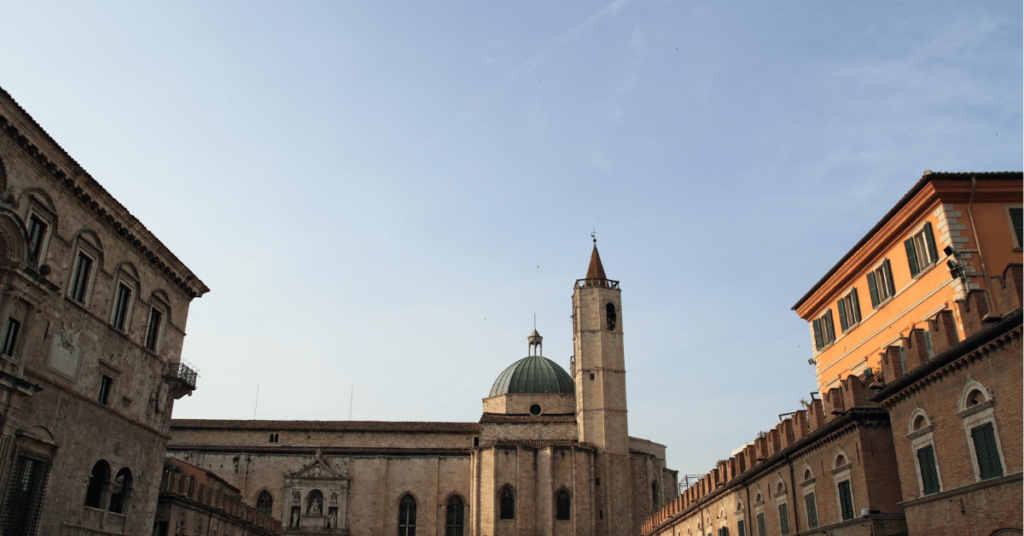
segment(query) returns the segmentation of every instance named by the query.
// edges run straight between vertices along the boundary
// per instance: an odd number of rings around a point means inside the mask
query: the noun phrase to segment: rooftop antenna
[[[350,404],[349,421],[353,420],[352,419],[352,408],[354,397],[354,381],[351,385],[350,390]]]
[[[253,420],[256,420],[257,411],[258,405],[258,401],[259,389],[260,385],[258,381],[258,383],[256,395],[256,403],[255,401]]]

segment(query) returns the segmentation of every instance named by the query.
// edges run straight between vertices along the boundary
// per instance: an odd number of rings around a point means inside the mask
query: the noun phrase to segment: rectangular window
[[[145,347],[152,351],[156,351],[157,344],[160,325],[162,318],[162,313],[155,307],[151,309],[151,311],[145,341]]]
[[[1015,248],[1020,249],[1024,244],[1024,229],[1022,229],[1022,207],[1008,207],[1007,209],[1014,235],[1015,243]]]
[[[92,259],[83,253],[79,252],[69,292],[69,296],[75,301],[83,305],[84,303],[91,267]]]
[[[9,357],[13,357],[20,327],[20,322],[12,318],[9,318],[6,325],[2,346],[0,346],[0,353]]]
[[[815,493],[810,493],[805,496],[805,503],[807,515],[808,528],[818,528],[818,521],[816,509]]]
[[[778,504],[778,509],[780,521],[780,532],[781,536],[789,536],[790,532],[789,527],[788,512],[788,508],[787,504]]]
[[[116,294],[112,320],[112,324],[116,329],[124,331],[126,319],[127,319],[128,308],[131,296],[131,289],[123,283],[119,282]]]
[[[895,288],[892,275],[891,265],[888,259],[885,259],[881,265],[867,275],[867,280],[873,309],[877,309],[879,305],[895,294]]]
[[[940,492],[940,488],[934,454],[933,446],[929,445],[917,451],[918,462],[922,480],[923,494],[928,495]]]
[[[766,526],[765,517],[763,513],[759,513],[757,516],[758,532],[758,536],[767,536],[767,531]]]
[[[27,453],[19,454],[9,481],[6,500],[4,507],[2,524],[0,528],[3,534],[35,534],[37,522],[40,514],[50,465],[48,460]]]
[[[815,338],[816,349],[820,350],[832,343],[835,339],[835,335],[832,312],[830,308],[824,315],[814,320],[812,324]]]
[[[113,379],[105,375],[103,375],[101,379],[100,389],[98,398],[98,402],[104,405],[107,405],[112,388]]]
[[[745,533],[744,521],[740,519],[737,523],[737,536],[746,536]]]
[[[29,218],[27,229],[28,239],[27,246],[29,258],[33,260],[37,260],[44,240],[48,225],[39,218],[33,214]]]
[[[849,294],[841,299],[837,303],[837,307],[839,314],[842,332],[845,333],[853,326],[859,323],[861,319],[857,290],[854,287]]]
[[[980,426],[971,429],[971,437],[974,445],[980,476],[982,480],[1000,477],[1004,474],[999,455],[994,433],[994,426],[990,421]]]
[[[841,509],[842,520],[852,520],[854,517],[854,512],[851,489],[849,480],[846,480],[839,483],[838,487]]]
[[[933,264],[938,260],[938,253],[933,235],[931,223],[926,223],[922,231],[904,241],[905,248],[907,255],[911,276],[916,278],[924,269]]]

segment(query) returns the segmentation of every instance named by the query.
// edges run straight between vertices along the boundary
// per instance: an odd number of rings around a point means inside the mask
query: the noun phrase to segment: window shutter
[[[790,531],[789,528],[788,509],[787,504],[780,504],[778,508],[780,519],[780,532],[782,536],[789,536]]]
[[[737,523],[737,536],[746,536],[745,533],[745,529],[744,522],[743,520],[739,520]]]
[[[851,323],[856,323],[861,321],[861,316],[859,304],[859,299],[856,287],[851,291],[851,311],[854,317]]]
[[[815,341],[816,345],[816,349],[819,350],[824,346],[823,342],[821,324],[821,319],[816,319],[812,322],[813,328]]]
[[[980,476],[983,480],[1002,476],[1003,472],[994,435],[994,428],[991,422],[972,428],[971,433],[979,468]]]
[[[891,265],[890,260],[886,259],[883,264],[884,269],[887,281],[886,281],[889,291],[889,295],[891,296],[895,295],[895,288],[894,281],[891,269]]]
[[[807,512],[808,528],[818,528],[818,522],[816,509],[815,494],[811,493],[805,496],[805,503]]]
[[[838,309],[842,332],[845,333],[849,327],[849,323],[847,317],[844,305],[844,299],[840,299],[837,303],[837,309]]]
[[[825,336],[829,343],[835,340],[835,334],[833,318],[832,310],[830,308],[825,316],[826,325],[825,328],[826,329]]]
[[[929,222],[925,224],[924,231],[924,235],[929,257],[928,264],[935,263],[938,259],[938,253],[934,237],[931,223]]]
[[[913,241],[913,237],[904,241],[908,262],[912,277],[916,277],[920,272],[916,253]]]
[[[880,302],[879,295],[876,285],[875,274],[874,272],[867,274],[867,280],[873,309],[877,308]]]
[[[1015,208],[1009,208],[1009,213],[1016,239],[1018,248],[1024,246],[1024,223],[1022,223],[1022,215],[1024,215],[1024,209],[1017,207]]]
[[[758,530],[759,536],[767,536],[766,532],[766,528],[765,517],[763,513],[757,515]]]
[[[851,520],[854,516],[850,484],[849,480],[842,481],[838,485],[841,507],[842,520]]]
[[[934,455],[933,447],[930,445],[918,450],[917,454],[922,481],[923,493],[926,495],[937,493],[940,489]]]

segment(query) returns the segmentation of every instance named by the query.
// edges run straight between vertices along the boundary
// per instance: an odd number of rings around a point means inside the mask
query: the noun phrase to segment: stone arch
[[[105,505],[110,483],[111,471],[109,463],[106,460],[100,459],[93,466],[88,484],[84,505],[91,508],[102,509]]]
[[[743,510],[743,505],[742,500],[738,500],[737,502],[736,509],[737,512],[742,512]]]
[[[325,496],[323,491],[318,488],[311,489],[306,495],[304,515],[309,516],[320,516],[324,515]]]
[[[498,489],[496,496],[496,503],[498,506],[499,519],[504,520],[511,520],[516,518],[516,507],[517,497],[514,487],[510,484],[506,483]]]
[[[45,189],[38,187],[27,187],[20,193],[15,203],[15,206],[20,206],[29,195],[34,195],[37,201],[55,217],[57,213],[56,206],[51,196]],[[56,220],[52,223],[56,229]]]
[[[104,254],[103,246],[98,234],[90,228],[83,227],[74,234],[70,242],[72,244],[80,244],[84,242],[95,251],[89,251],[89,253],[96,256],[95,263],[96,263],[95,270],[103,270]]]
[[[970,407],[986,402],[992,401],[994,398],[993,393],[982,384],[969,375],[968,377],[957,405],[957,411],[962,411]]]
[[[573,495],[569,489],[563,485],[558,488],[554,493],[556,520],[560,520],[567,521],[572,519],[572,507]]]
[[[931,424],[931,419],[923,409],[918,406],[912,411],[908,420],[908,428],[907,432],[908,434],[926,427]]]
[[[120,514],[126,512],[129,506],[134,486],[133,476],[131,470],[127,467],[123,467],[118,472],[113,483],[109,511]]]
[[[764,502],[764,498],[759,488],[755,495],[755,504],[762,503]]]
[[[852,463],[851,459],[842,446],[837,446],[833,455],[832,470]]]
[[[774,484],[774,492],[776,495],[784,493],[787,489],[785,482],[783,481],[781,477],[777,476]]]
[[[812,469],[810,465],[805,462],[804,465],[803,470],[801,473],[804,482],[810,481],[810,480],[814,479],[814,474]]]
[[[27,231],[20,219],[12,212],[3,208],[0,212],[0,258],[8,258],[18,262],[24,262],[27,254]]]
[[[137,267],[130,261],[124,260],[126,261],[122,261],[115,266],[113,273],[116,273],[120,271],[124,271],[128,275],[135,279],[137,281],[141,280],[139,274]]]

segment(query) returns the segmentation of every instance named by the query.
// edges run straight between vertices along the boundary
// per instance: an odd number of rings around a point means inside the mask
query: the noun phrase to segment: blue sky
[[[201,370],[198,391],[175,405],[180,418],[348,419],[370,420],[477,420],[490,385],[504,367],[524,356],[535,312],[547,356],[569,368],[572,282],[585,274],[594,227],[608,276],[622,281],[631,434],[666,444],[671,468],[699,474],[798,406],[815,386],[807,326],[789,309],[927,170],[994,171],[1024,169],[1021,2],[288,2],[23,2],[6,4],[0,42],[0,83],[76,159],[213,289],[192,304],[183,356]]]

